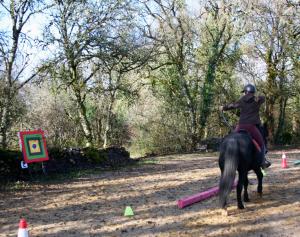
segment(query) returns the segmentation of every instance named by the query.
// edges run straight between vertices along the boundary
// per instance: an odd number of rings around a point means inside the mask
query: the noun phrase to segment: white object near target
[[[21,168],[24,169],[28,168],[28,164],[23,161],[21,161]]]

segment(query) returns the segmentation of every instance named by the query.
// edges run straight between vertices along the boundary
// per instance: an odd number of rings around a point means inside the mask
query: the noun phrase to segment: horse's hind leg
[[[224,157],[224,153],[222,152],[220,153],[219,162],[219,167],[221,171],[221,175],[220,182],[223,180],[224,170],[224,162],[225,158]],[[226,209],[227,202],[227,198],[225,198],[221,200],[220,198],[220,206],[224,209]]]
[[[254,170],[255,174],[256,173],[258,181],[257,191],[260,196],[262,196],[263,187],[262,186],[263,174],[260,168],[260,167]]]
[[[245,202],[249,202],[250,200],[248,194],[248,190],[247,190],[249,182],[248,179],[248,178],[246,175],[244,182],[244,200]]]
[[[244,206],[242,201],[241,196],[242,191],[244,182],[245,182],[245,178],[247,178],[247,173],[245,172],[240,172],[239,170],[239,178],[237,186],[237,200],[238,208],[240,209],[244,209]]]

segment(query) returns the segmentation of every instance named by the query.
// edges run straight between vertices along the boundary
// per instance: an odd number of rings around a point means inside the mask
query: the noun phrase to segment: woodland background
[[[0,144],[2,149],[19,149],[17,131],[40,128],[46,131],[48,146],[63,148],[88,146],[95,147],[123,146],[130,150],[131,154],[139,156],[149,153],[161,154],[171,152],[194,151],[202,141],[224,136],[229,131],[220,118],[218,107],[239,98],[241,89],[247,83],[255,83],[259,93],[266,96],[266,102],[261,112],[262,120],[268,124],[270,142],[274,144],[299,144],[300,131],[300,2],[295,0],[233,0],[201,1],[192,4],[181,0],[1,0],[0,6]],[[236,123],[238,117],[236,112],[227,112],[231,124]],[[39,34],[32,34],[32,26],[41,25]]]

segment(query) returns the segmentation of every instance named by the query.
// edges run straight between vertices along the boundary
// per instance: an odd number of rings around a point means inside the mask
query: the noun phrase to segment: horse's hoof
[[[262,198],[263,195],[262,192],[258,192],[257,194],[259,198]]]
[[[245,208],[243,204],[239,204],[238,207],[238,209],[244,209]]]
[[[244,198],[244,202],[250,202],[250,200],[247,196],[247,198]]]

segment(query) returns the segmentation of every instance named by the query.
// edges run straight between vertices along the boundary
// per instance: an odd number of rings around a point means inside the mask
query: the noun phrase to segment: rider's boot
[[[271,162],[267,160],[265,154],[266,156],[266,150],[265,145],[262,150],[260,155],[261,157],[261,166],[264,170],[265,169],[271,166]]]

